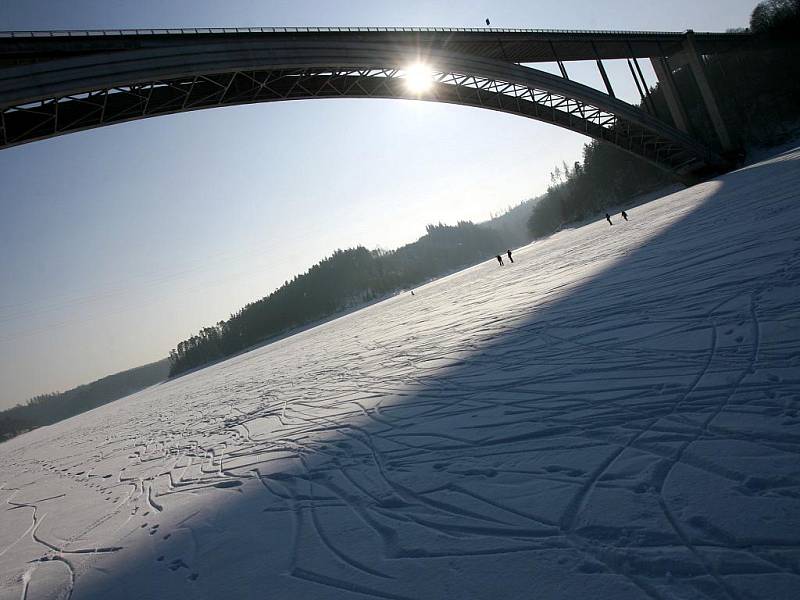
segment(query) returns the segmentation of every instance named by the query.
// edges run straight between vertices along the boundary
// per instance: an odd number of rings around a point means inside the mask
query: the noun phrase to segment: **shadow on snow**
[[[179,597],[374,598],[589,598],[788,598],[800,585],[800,472],[800,423],[790,412],[798,408],[798,338],[800,241],[795,187],[760,198],[766,180],[782,181],[799,170],[795,156],[735,173],[681,193],[715,190],[705,202],[673,207],[683,211],[675,223],[623,256],[595,256],[596,268],[581,262],[589,255],[581,248],[542,269],[534,243],[510,268],[547,279],[565,270],[589,269],[580,283],[559,289],[556,278],[527,315],[500,303],[478,331],[451,342],[437,324],[436,304],[422,305],[416,321],[396,324],[408,330],[403,348],[362,347],[346,371],[324,372],[301,356],[293,398],[266,398],[261,407],[209,424],[210,453],[200,477],[182,477],[178,468],[143,485],[160,532],[123,539],[125,548],[76,579],[75,598]],[[229,369],[225,388],[235,399],[236,385],[254,385],[247,354],[214,368]],[[477,294],[521,294],[476,278],[471,285],[488,286]],[[209,450],[186,439],[182,455],[206,456]],[[414,357],[415,342],[440,345],[432,355]],[[469,306],[450,327],[469,332]],[[380,381],[380,368],[404,373],[402,380]],[[268,371],[260,382],[294,375]],[[793,318],[794,337],[787,339],[787,318]],[[436,302],[459,302],[442,291]],[[626,223],[607,232],[624,236]]]

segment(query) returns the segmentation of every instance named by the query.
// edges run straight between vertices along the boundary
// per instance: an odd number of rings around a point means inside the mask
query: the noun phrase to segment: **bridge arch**
[[[432,48],[420,49],[356,39],[334,41],[278,39],[230,39],[154,47],[143,46],[122,51],[94,53],[0,68],[0,148],[69,133],[143,118],[208,108],[263,102],[321,98],[390,98],[421,99],[490,109],[550,123],[607,142],[669,170],[684,173],[725,165],[721,158],[688,135],[629,104],[587,86],[529,67],[492,58]],[[431,89],[423,94],[414,93],[405,83],[405,69],[418,61],[429,65],[433,72]]]

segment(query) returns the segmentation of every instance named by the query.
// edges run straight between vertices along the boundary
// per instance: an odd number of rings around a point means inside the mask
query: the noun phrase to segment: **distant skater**
[[[511,263],[514,263],[512,256],[512,252],[509,248],[507,251],[508,260],[509,259]]]
[[[607,212],[605,215],[606,220],[608,221],[609,225],[613,225],[612,221],[611,220],[610,216]]]
[[[414,296],[415,296],[415,294],[413,290],[411,290],[411,295]]]
[[[623,210],[621,213],[621,216],[625,219],[623,220],[628,221],[628,217],[627,213]]]
[[[487,27],[491,26],[490,25],[490,21],[487,17],[485,21]]]
[[[504,265],[501,255],[497,255],[496,257],[499,264],[502,266]]]

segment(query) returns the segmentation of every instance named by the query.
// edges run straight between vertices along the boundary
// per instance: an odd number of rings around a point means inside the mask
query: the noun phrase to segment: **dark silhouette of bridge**
[[[554,124],[610,143],[662,167],[682,174],[726,167],[726,162],[717,151],[690,135],[686,111],[673,80],[674,68],[690,66],[723,155],[734,148],[704,70],[703,56],[734,50],[750,37],[747,33],[635,32],[416,28],[248,28],[14,32],[0,32],[0,148],[116,123],[186,111],[259,102],[320,98],[393,98],[422,99],[496,110]],[[602,61],[611,59],[626,59],[642,99],[642,109],[617,98]],[[656,116],[638,59],[650,60],[669,108],[671,123]],[[565,62],[594,60],[604,81],[603,91],[570,80]],[[424,92],[411,90],[406,80],[408,66],[417,63],[430,65],[431,87]],[[561,77],[530,66],[544,61],[558,64]]]

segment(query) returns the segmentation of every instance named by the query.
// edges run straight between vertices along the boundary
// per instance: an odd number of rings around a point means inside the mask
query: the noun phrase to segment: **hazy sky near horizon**
[[[61,390],[166,356],[170,349],[200,328],[226,318],[247,302],[260,298],[336,249],[355,246],[392,248],[420,237],[427,223],[482,219],[545,190],[554,165],[577,160],[587,138],[552,126],[490,111],[422,102],[342,99],[276,103],[200,111],[102,128],[0,151],[0,410],[40,393]],[[0,30],[174,27],[293,26],[409,26],[480,27],[488,16],[494,27],[700,31],[746,26],[756,0],[673,0],[668,6],[657,0],[564,0],[343,2],[242,0],[213,1],[4,0],[0,12]],[[608,64],[614,88],[624,100],[639,101],[626,65]],[[568,65],[571,77],[600,88],[601,84],[593,64]]]

